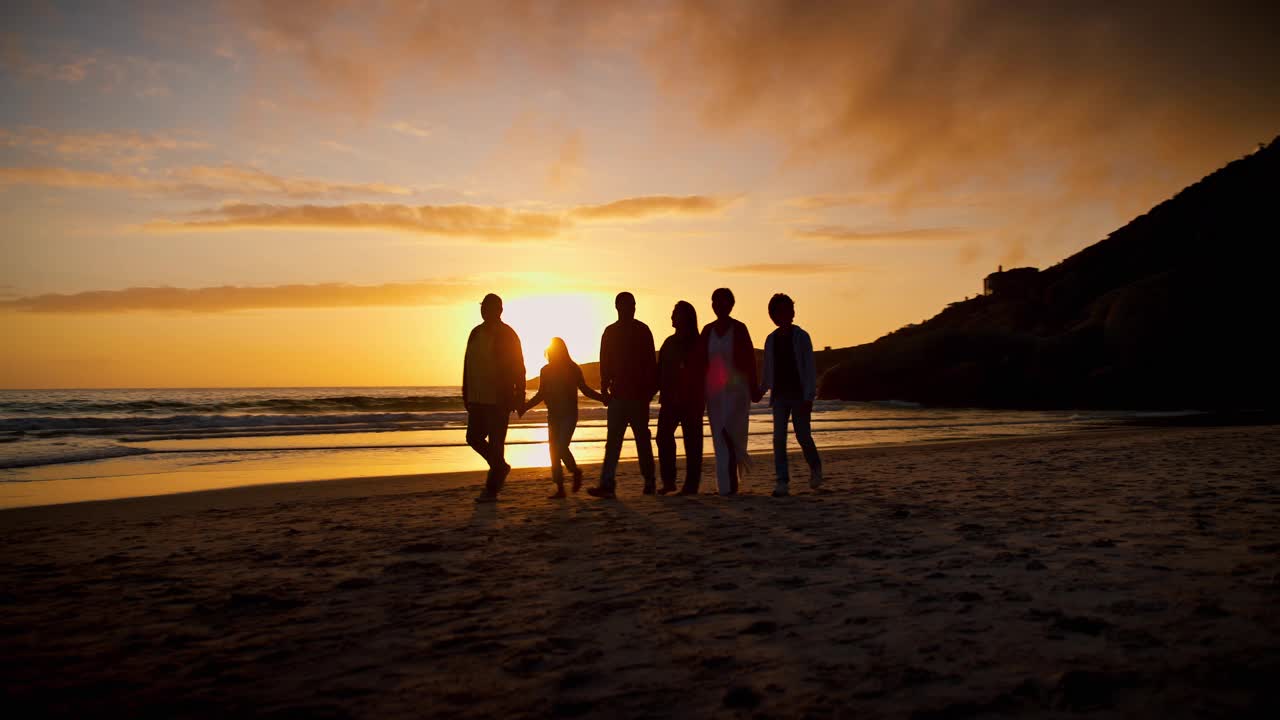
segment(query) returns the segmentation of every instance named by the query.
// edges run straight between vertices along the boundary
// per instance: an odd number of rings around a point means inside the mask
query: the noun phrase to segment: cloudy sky
[[[593,360],[617,290],[631,290],[660,342],[676,299],[690,299],[706,323],[712,289],[731,286],[759,347],[771,327],[764,308],[772,292],[788,292],[818,346],[865,343],[976,292],[997,264],[1050,266],[1185,186],[1280,133],[1280,15],[1274,3],[911,1],[873,3],[657,0],[653,2],[430,2],[423,0],[276,2],[18,2],[0,12],[0,334],[0,387],[386,385],[457,384],[464,341],[485,291],[502,294],[532,366],[551,335],[562,335],[579,361]]]

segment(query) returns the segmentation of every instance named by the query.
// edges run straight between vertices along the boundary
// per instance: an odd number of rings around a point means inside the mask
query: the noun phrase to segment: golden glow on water
[[[93,463],[45,466],[14,471],[24,481],[0,483],[0,508],[115,499],[221,489],[246,486],[348,478],[392,476],[420,476],[484,470],[486,464],[468,447],[451,447],[332,450],[294,450],[283,452],[254,452],[235,455],[196,453],[158,454],[119,458]],[[546,443],[508,446],[507,458],[512,467],[547,466],[548,451]]]

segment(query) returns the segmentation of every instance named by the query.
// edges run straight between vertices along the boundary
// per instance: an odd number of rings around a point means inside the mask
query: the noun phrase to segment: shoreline
[[[108,509],[117,504],[168,504],[176,508],[202,508],[221,502],[240,507],[269,503],[427,492],[465,486],[482,487],[485,470],[460,471],[292,480],[99,499],[77,500],[0,508],[0,523],[18,518],[24,511],[36,512],[44,509],[80,507]],[[1175,430],[1178,426],[1136,424],[1087,428],[1057,433],[981,438],[944,439],[862,446],[819,447],[819,453],[825,458],[829,455],[841,457],[879,451],[975,444],[1017,443],[1091,436]],[[772,452],[757,452],[750,455],[757,472],[747,480],[746,492],[769,494],[773,486]],[[552,487],[548,467],[513,468],[507,483],[543,482]],[[714,494],[714,455],[708,443],[704,451],[702,494]],[[626,487],[626,477],[638,476],[638,462],[633,458],[619,462],[619,489],[624,494],[631,494]],[[594,485],[599,473],[600,462],[581,463],[585,475],[584,488]],[[789,453],[794,471],[804,466],[793,438],[789,438]],[[793,484],[793,492],[808,492],[805,482]],[[680,472],[685,465],[682,453],[677,461]],[[77,479],[42,482],[77,483]]]

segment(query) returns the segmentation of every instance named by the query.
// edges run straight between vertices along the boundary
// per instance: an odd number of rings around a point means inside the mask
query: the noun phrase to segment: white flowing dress
[[[713,445],[716,458],[717,491],[722,495],[730,493],[732,488],[729,457],[731,448],[736,459],[739,478],[744,477],[748,469],[747,443],[750,402],[750,390],[745,379],[736,371],[733,359],[733,329],[719,336],[713,328],[709,334],[707,375],[705,383],[709,424],[713,438]]]

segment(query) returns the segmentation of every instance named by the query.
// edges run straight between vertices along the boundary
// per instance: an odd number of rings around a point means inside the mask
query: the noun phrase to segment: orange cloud
[[[367,195],[408,195],[412,192],[410,188],[382,183],[342,183],[313,179],[284,177],[271,174],[255,168],[225,165],[221,166],[198,166],[183,168],[172,171],[171,175],[178,189],[187,191],[279,195],[291,197],[313,197],[354,194]]]
[[[987,207],[1017,202],[1026,197],[1026,192],[928,191],[902,192],[874,191],[861,191],[840,194],[829,193],[789,198],[782,204],[786,207],[804,210],[824,210],[843,207],[885,207],[893,209],[909,206],[914,207],[958,208],[969,207]]]
[[[449,237],[472,237],[495,242],[550,239],[573,227],[575,221],[636,221],[659,215],[682,214],[698,215],[717,212],[731,202],[706,196],[648,196],[625,199],[600,205],[581,206],[558,212],[537,212],[476,205],[414,206],[399,204],[285,205],[230,203],[215,209],[199,211],[190,219],[153,221],[147,227],[154,230],[214,230],[255,228],[376,229]]]
[[[572,210],[570,214],[575,218],[583,220],[619,220],[636,219],[658,215],[681,214],[712,214],[720,212],[734,201],[722,198],[698,195],[681,197],[671,196],[649,196],[629,198],[599,205],[582,206]]]
[[[1280,115],[1280,47],[1271,30],[1280,23],[1280,5],[1224,2],[1211,8],[1190,4],[1155,2],[1080,4],[973,2],[943,4],[833,2],[814,7],[804,3],[693,1],[674,3],[648,56],[670,98],[694,103],[706,125],[722,132],[736,128],[762,129],[786,143],[795,161],[836,162],[877,189],[912,195],[940,191],[1014,189],[1038,180],[1044,192],[1080,192],[1088,199],[1134,193],[1134,178],[1172,173],[1161,193],[1166,194],[1274,135]]]
[[[427,138],[431,136],[431,131],[414,125],[405,121],[398,121],[387,126],[390,129],[402,134],[420,138]]]
[[[415,206],[396,204],[356,204],[332,206],[308,205],[289,206],[258,204],[233,203],[198,214],[212,216],[208,219],[152,222],[147,227],[157,230],[209,230],[255,228],[377,229],[450,237],[476,237],[491,241],[510,241],[551,238],[559,234],[565,224],[559,214],[520,211],[471,205]]]
[[[157,176],[112,172],[87,171],[57,167],[16,167],[0,168],[0,185],[26,185],[65,188],[104,188],[187,195],[223,195],[282,196],[294,198],[358,195],[407,195],[413,193],[410,188],[382,183],[341,183],[305,178],[294,178],[275,175],[255,168],[227,165],[177,168]]]
[[[256,55],[256,85],[296,106],[370,117],[394,80],[411,73],[418,88],[436,87],[466,79],[478,82],[517,63],[532,71],[575,67],[583,47],[607,47],[627,26],[617,18],[628,13],[613,3],[459,1],[425,6],[415,0],[389,0],[372,4],[351,0],[328,0],[299,13],[291,4],[260,0],[231,0],[226,4],[232,24],[240,28]]]
[[[894,204],[915,207],[938,194],[1030,191],[1045,197],[1040,207],[1058,206],[1040,227],[1064,227],[1085,203],[1112,203],[1127,210],[1148,206],[1275,134],[1280,115],[1280,44],[1273,38],[1280,18],[1278,3],[1190,3],[1141,0],[1121,3],[969,2],[911,3],[678,0],[656,4],[550,2],[421,4],[415,0],[387,0],[370,7],[355,0],[332,0],[306,13],[267,0],[238,0],[233,16],[261,58],[262,87],[309,107],[359,115],[374,113],[390,85],[409,74],[420,84],[499,83],[514,64],[554,85],[558,68],[584,67],[603,53],[627,54],[658,81],[656,114],[692,107],[705,131],[722,143],[740,129],[746,139],[766,134],[788,153],[791,168],[810,162],[833,170],[837,184],[892,194]],[[1008,199],[993,209],[1017,211],[1020,200]]]
[[[137,287],[118,290],[90,291],[72,294],[47,294],[0,301],[0,309],[44,313],[109,313],[154,311],[212,313],[261,309],[299,309],[353,307],[436,305],[447,303],[478,294],[475,286],[462,282],[421,282],[361,286],[336,283],[306,285],[302,284],[259,287],[227,286],[199,288]]]
[[[54,131],[38,127],[24,127],[16,130],[0,129],[0,145],[18,148],[51,151],[61,155],[100,158],[116,161],[139,162],[149,159],[159,152],[204,149],[210,147],[209,143],[194,137],[162,133],[118,132],[72,132]]]
[[[0,167],[0,185],[30,185],[63,188],[116,188],[134,190],[155,190],[160,186],[156,182],[125,174],[119,173],[85,171],[54,167]]]
[[[915,228],[895,230],[878,230],[856,229],[840,226],[821,226],[813,228],[793,230],[791,234],[796,237],[842,243],[878,244],[951,240],[971,237],[975,231],[970,229],[942,227],[934,228]]]
[[[850,269],[848,265],[835,263],[757,263],[714,268],[715,272],[735,274],[784,275],[812,275],[844,272]]]

